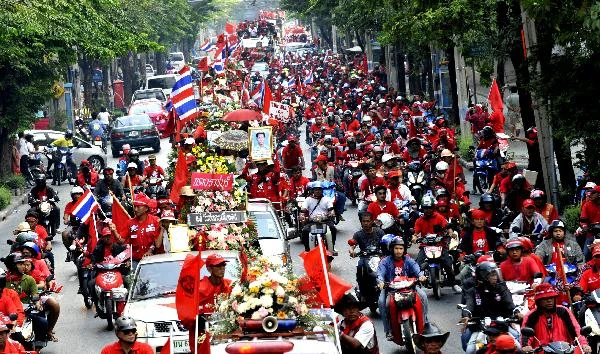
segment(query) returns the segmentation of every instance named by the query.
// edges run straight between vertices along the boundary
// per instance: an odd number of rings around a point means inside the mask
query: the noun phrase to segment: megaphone
[[[262,323],[262,327],[265,332],[270,333],[274,332],[277,330],[278,326],[278,320],[276,317],[272,316],[268,316],[263,319]]]

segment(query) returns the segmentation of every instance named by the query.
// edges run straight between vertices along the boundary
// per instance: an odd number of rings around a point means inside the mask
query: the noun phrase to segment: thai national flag
[[[288,80],[285,86],[285,87],[289,89],[297,87],[296,86],[296,79],[294,78],[292,78]]]
[[[308,74],[306,76],[304,80],[304,85],[311,84],[313,83],[313,72],[311,69]]]
[[[225,61],[227,57],[227,52],[226,47],[222,47],[220,50],[218,49],[216,54],[215,55],[215,59],[212,66],[216,74],[224,73],[225,69]]]
[[[264,91],[263,88],[263,82],[261,81],[260,83],[255,86],[250,95],[252,100],[260,107],[262,103]]]
[[[179,75],[171,93],[171,101],[178,115],[180,120],[184,120],[196,113],[196,105],[190,69],[187,65],[179,71]]]
[[[208,40],[200,47],[201,52],[202,51],[203,51],[207,52],[211,50],[214,46],[214,44]]]
[[[88,188],[84,193],[78,200],[75,205],[71,215],[75,216],[80,219],[82,223],[86,223],[89,218],[92,214],[98,210],[99,205],[94,196]]]

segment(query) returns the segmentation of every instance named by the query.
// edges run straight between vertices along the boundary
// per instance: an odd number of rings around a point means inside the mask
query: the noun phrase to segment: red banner
[[[233,188],[233,174],[213,174],[209,173],[193,172],[191,180],[191,187],[196,190],[223,191],[231,191]]]

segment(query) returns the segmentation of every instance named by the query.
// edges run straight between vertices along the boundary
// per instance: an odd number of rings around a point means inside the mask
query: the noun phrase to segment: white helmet
[[[379,214],[376,219],[380,221],[381,223],[381,228],[385,230],[393,226],[395,222],[393,217],[388,213],[381,213],[383,214]]]
[[[382,157],[382,162],[384,163],[391,160],[395,158],[396,157],[392,154],[384,154]]]
[[[443,171],[447,171],[449,167],[448,163],[447,163],[443,161],[439,161],[435,166],[436,171],[440,172]]]
[[[371,125],[372,123],[372,118],[368,116],[362,119],[362,123],[364,123],[368,125]]]
[[[136,163],[135,162],[131,162],[127,165],[127,169],[131,168],[135,168],[137,171],[137,167],[138,167]]]
[[[78,194],[83,194],[84,192],[83,188],[80,187],[80,186],[77,186],[73,187],[70,193],[71,195]]]

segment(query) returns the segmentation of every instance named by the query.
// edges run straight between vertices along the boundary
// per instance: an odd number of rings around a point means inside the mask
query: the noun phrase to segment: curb
[[[0,211],[0,221],[3,221],[10,215],[19,207],[27,202],[27,193],[24,193],[24,194],[14,197],[11,201],[10,205],[5,208],[4,210]]]

